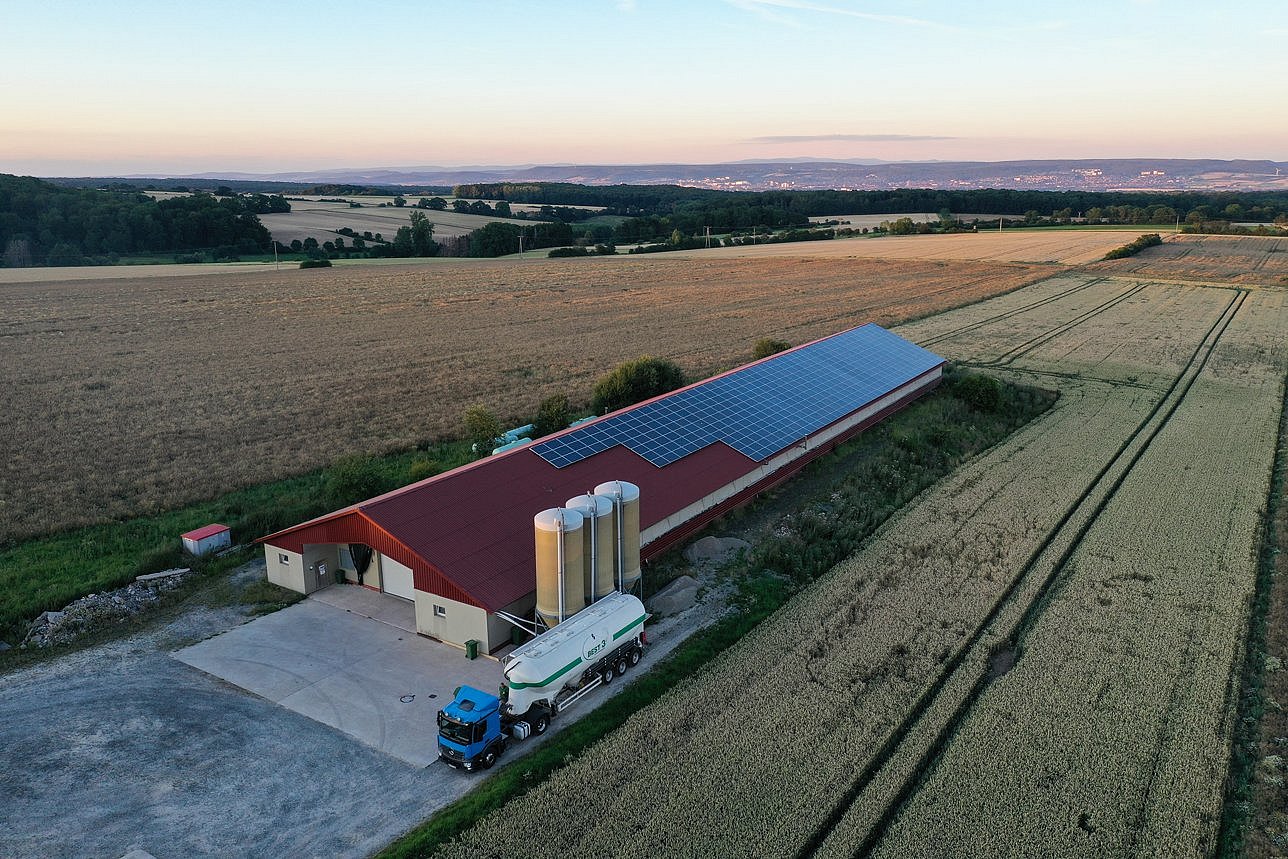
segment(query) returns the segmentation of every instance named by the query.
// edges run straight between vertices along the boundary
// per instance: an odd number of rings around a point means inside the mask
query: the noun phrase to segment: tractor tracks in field
[[[1153,406],[1062,515],[997,598],[986,615],[915,701],[873,756],[795,854],[798,859],[815,855],[863,794],[884,770],[911,762],[905,777],[892,779],[898,786],[886,800],[860,844],[844,851],[856,856],[868,856],[881,842],[902,811],[925,782],[957,732],[991,684],[1022,657],[1024,640],[1043,614],[1070,559],[1142,457],[1178,409],[1248,295],[1240,289],[1206,333],[1184,366]],[[921,723],[950,682],[958,678],[972,656],[971,665],[983,665],[962,699],[939,725]],[[931,735],[920,751],[909,741],[915,730]],[[1035,575],[1061,542],[1065,546],[1044,574]],[[1004,633],[994,629],[1005,614],[1012,616],[1019,615]]]
[[[1071,288],[1021,306],[951,330],[932,336],[920,341],[920,345],[926,348],[995,322],[1010,318],[1037,308],[1098,284],[1107,281],[1108,277],[1095,277]]]
[[[1016,360],[1042,345],[1138,294],[1153,284],[1147,282],[1142,282],[1120,294],[1050,330],[1035,336],[1023,342],[989,362],[983,362],[977,366],[1000,367],[1008,367]]]

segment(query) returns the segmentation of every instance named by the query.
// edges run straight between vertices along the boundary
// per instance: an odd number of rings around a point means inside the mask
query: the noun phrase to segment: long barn
[[[627,481],[640,487],[641,556],[646,562],[726,512],[792,475],[809,461],[896,411],[939,384],[944,359],[872,323],[809,343],[552,435],[526,446],[449,471],[263,538],[269,580],[306,594],[335,582],[338,569],[346,580],[414,602],[418,633],[458,646],[472,639],[490,653],[511,641],[511,627],[495,613],[531,616],[535,603],[533,516],[609,480]]]

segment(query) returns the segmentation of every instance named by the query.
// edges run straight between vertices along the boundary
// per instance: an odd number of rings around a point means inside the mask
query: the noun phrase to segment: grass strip
[[[950,368],[940,389],[814,462],[790,484],[803,481],[810,485],[809,499],[794,502],[790,512],[767,523],[752,550],[730,570],[737,586],[733,612],[691,636],[669,655],[614,696],[549,739],[518,762],[497,770],[462,798],[444,808],[376,855],[385,859],[423,857],[470,828],[478,820],[531,789],[622,724],[635,713],[690,676],[736,642],[808,584],[851,555],[888,517],[966,460],[997,443],[1047,409],[1056,400],[1054,392],[1001,383],[991,378]],[[775,503],[772,497],[752,505],[752,516],[758,506]]]
[[[79,528],[0,547],[0,640],[17,645],[30,621],[45,611],[57,610],[83,595],[125,585],[137,575],[192,563],[181,552],[179,534],[215,521],[231,526],[234,543],[243,543],[409,482],[470,462],[468,442],[451,442],[381,457],[365,456],[345,457],[326,469],[229,493],[216,499],[129,520]]]
[[[1288,384],[1286,380],[1279,433],[1266,505],[1262,511],[1262,530],[1254,595],[1251,606],[1239,687],[1239,695],[1230,762],[1225,788],[1224,805],[1216,852],[1221,859],[1237,859],[1246,855],[1258,855],[1261,850],[1247,850],[1248,833],[1257,811],[1258,802],[1267,803],[1276,798],[1269,791],[1260,797],[1256,787],[1258,765],[1261,760],[1262,721],[1267,708],[1266,671],[1268,621],[1275,590],[1278,556],[1285,547],[1279,544],[1288,538],[1283,512],[1284,471],[1288,468]]]

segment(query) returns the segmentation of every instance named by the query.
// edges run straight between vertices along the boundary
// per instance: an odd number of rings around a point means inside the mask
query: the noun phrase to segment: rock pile
[[[161,594],[179,587],[192,573],[191,568],[177,568],[138,576],[135,581],[124,587],[112,591],[85,596],[69,604],[62,611],[46,611],[33,622],[19,649],[51,647],[68,643],[92,630],[137,614],[158,601]]]

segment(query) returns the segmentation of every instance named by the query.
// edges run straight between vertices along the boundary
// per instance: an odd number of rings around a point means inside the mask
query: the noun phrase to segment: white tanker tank
[[[645,641],[644,624],[647,616],[642,602],[632,595],[612,592],[553,628],[512,651],[504,660],[506,700],[502,710],[508,717],[527,720],[537,733],[542,733],[550,717],[601,683],[608,683],[639,662]],[[519,731],[526,737],[526,728]]]

